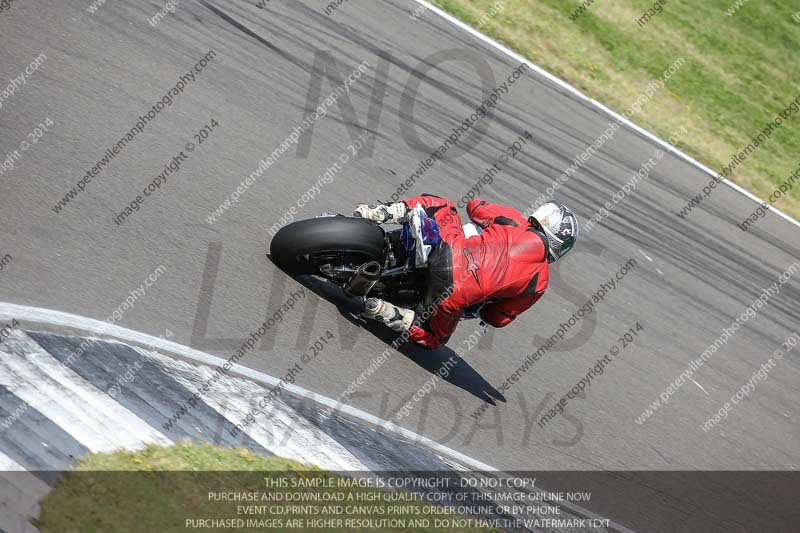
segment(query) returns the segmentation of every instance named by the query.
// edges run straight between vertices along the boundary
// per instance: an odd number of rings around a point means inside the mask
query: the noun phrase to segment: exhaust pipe
[[[381,265],[376,261],[371,261],[360,266],[347,282],[344,287],[344,292],[350,296],[363,297],[367,295],[381,277],[382,271]]]

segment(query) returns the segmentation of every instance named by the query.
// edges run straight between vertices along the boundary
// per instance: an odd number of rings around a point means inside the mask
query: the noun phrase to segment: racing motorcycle
[[[283,227],[274,236],[270,246],[270,258],[280,268],[291,275],[310,275],[319,276],[341,287],[346,295],[357,298],[376,297],[406,308],[431,305],[436,296],[428,291],[428,257],[440,240],[436,222],[418,204],[411,212],[407,222],[397,229],[389,230],[372,221],[357,217],[324,214],[315,218],[297,221]],[[467,238],[480,234],[480,229],[469,222],[462,227]],[[464,319],[477,318],[480,306],[465,312]]]

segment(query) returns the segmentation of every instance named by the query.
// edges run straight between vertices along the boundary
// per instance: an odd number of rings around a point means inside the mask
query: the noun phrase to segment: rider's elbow
[[[485,306],[481,311],[480,315],[482,320],[494,328],[503,328],[512,322],[516,317],[503,312],[490,306]]]

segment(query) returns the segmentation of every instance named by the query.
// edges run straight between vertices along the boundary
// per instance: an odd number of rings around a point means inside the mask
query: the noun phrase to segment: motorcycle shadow
[[[446,346],[434,349],[426,349],[409,340],[396,347],[397,350],[422,368],[455,386],[492,405],[506,401],[504,396],[453,350]],[[401,335],[380,323],[356,316],[363,311],[363,303],[361,299],[349,296],[337,284],[312,276],[290,276],[320,297],[334,304],[341,315],[354,325],[365,330],[389,346],[399,339]]]

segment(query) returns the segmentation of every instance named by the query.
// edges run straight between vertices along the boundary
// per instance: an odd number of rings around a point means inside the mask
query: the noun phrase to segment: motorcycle
[[[418,204],[411,212],[407,222],[397,229],[389,230],[372,221],[357,217],[324,214],[315,218],[297,221],[283,227],[274,236],[270,246],[270,258],[280,268],[291,275],[318,275],[339,286],[346,295],[363,300],[369,297],[376,297],[406,308],[430,306],[436,296],[428,291],[428,258],[439,243],[438,227],[435,220],[427,215]],[[480,229],[469,222],[462,227],[467,238],[480,234]],[[480,306],[467,310],[462,319],[477,318]]]

